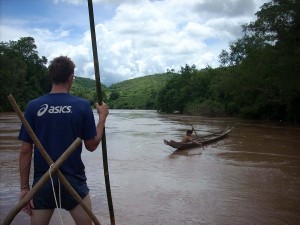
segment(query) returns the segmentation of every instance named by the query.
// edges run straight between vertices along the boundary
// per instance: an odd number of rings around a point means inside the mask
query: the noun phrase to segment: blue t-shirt
[[[93,139],[96,135],[96,127],[93,112],[88,101],[84,99],[65,93],[50,93],[30,101],[25,110],[25,117],[39,140],[53,161],[55,162],[62,154],[73,142],[78,137],[84,140]],[[82,147],[82,143],[63,164],[60,168],[61,172],[86,180],[85,172],[85,168],[81,158]],[[49,166],[35,145],[34,150],[34,176],[40,176],[49,170]],[[19,136],[19,139],[28,143],[33,143],[33,142],[23,125],[22,125]]]

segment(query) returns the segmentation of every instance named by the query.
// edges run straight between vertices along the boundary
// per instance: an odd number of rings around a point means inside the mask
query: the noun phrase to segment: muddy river
[[[159,114],[154,111],[132,110],[111,110],[106,126],[106,132],[110,179],[116,225],[277,225],[300,225],[300,126],[292,124],[241,120],[230,118],[210,118],[176,115],[165,115]],[[15,113],[1,113],[0,121],[0,224],[9,211],[18,203],[19,189],[18,158],[20,143],[16,138],[20,127],[20,122]],[[94,153],[84,151],[83,155],[92,199],[93,211],[99,220],[101,224],[110,224],[103,173],[101,145]],[[191,128],[192,123],[198,135],[206,135],[212,132],[221,130],[230,124],[236,126],[226,138],[202,148],[198,148],[178,152],[163,143],[163,139],[168,139],[180,140],[185,131]],[[30,224],[28,216],[21,211],[13,221],[12,225],[23,225]],[[65,225],[75,225],[68,213],[62,210],[62,216]],[[50,224],[55,225],[61,224],[56,210]]]

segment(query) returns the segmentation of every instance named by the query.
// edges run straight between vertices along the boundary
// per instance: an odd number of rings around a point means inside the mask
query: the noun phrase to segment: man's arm
[[[21,201],[28,192],[29,192],[30,188],[29,183],[29,179],[31,164],[32,155],[33,145],[29,143],[23,141],[22,144],[20,153],[19,158],[19,163],[20,183],[20,188],[21,190],[20,195],[20,199]],[[33,207],[32,201],[24,206],[23,211],[31,215],[31,207]]]
[[[102,140],[103,132],[106,120],[107,117],[109,112],[107,106],[104,102],[100,107],[98,103],[95,104],[97,110],[98,116],[99,114],[99,119],[96,128],[97,135],[93,138],[95,139],[85,140],[84,143],[87,150],[92,151],[96,150],[101,140]]]

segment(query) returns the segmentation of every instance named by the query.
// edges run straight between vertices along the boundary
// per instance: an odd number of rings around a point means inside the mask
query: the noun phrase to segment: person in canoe
[[[202,144],[196,140],[192,137],[193,130],[187,130],[186,133],[186,135],[184,135],[181,141],[182,144],[190,143],[193,142],[191,143],[196,143],[200,145]]]
[[[183,144],[191,142],[193,142],[192,136],[191,136],[193,132],[193,130],[187,130],[186,133],[182,138],[181,143]]]
[[[178,141],[170,140],[171,141],[164,140],[164,144],[168,145],[179,150],[185,149],[198,146],[202,146],[202,142],[201,144],[200,140],[197,140],[198,137],[197,133],[197,138],[193,138],[192,135],[194,129],[192,130],[187,130],[185,135],[182,137],[181,141],[177,142]]]

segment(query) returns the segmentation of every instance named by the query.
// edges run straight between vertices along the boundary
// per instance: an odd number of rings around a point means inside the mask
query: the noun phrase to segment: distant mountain
[[[108,104],[110,108],[123,109],[155,109],[155,104],[157,95],[159,91],[166,83],[170,79],[176,74],[174,73],[165,73],[159,74],[145,76],[124,81],[114,84],[109,87],[102,85],[101,87],[104,101]],[[76,77],[73,84],[71,91],[72,94],[88,99],[93,105],[97,98],[96,93],[95,80],[87,78],[80,77]]]

